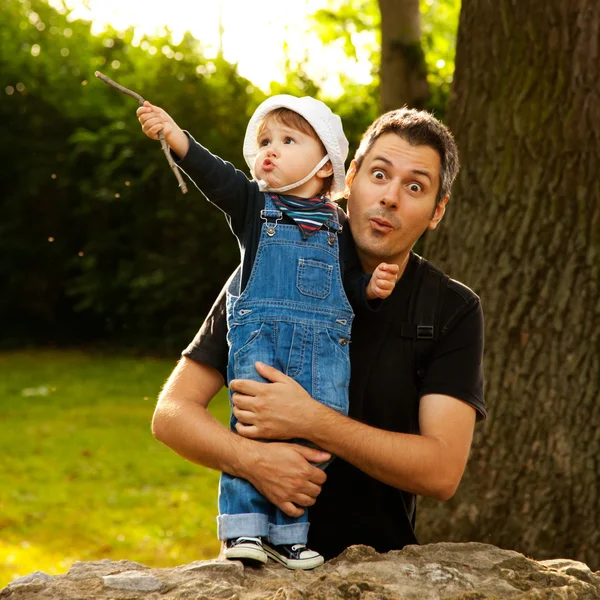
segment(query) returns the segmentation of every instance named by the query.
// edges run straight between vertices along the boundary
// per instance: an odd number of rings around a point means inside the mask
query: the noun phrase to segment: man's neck
[[[357,249],[358,256],[363,272],[368,274],[372,274],[378,265],[385,261],[388,264],[397,264],[399,268],[398,281],[402,276],[410,259],[411,250],[406,251],[403,255],[394,257],[393,259],[383,260],[377,257],[365,256]]]

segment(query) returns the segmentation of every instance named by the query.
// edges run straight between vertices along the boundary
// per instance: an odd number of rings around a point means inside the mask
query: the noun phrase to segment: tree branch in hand
[[[162,149],[170,166],[176,177],[180,188],[184,194],[188,191],[187,186],[181,175],[180,171],[174,162],[167,143],[164,137],[162,129],[158,134]],[[145,102],[144,98],[135,92],[117,83],[105,75],[98,71],[95,71],[95,76],[105,83],[113,87],[122,93],[130,96],[136,99],[140,106]]]

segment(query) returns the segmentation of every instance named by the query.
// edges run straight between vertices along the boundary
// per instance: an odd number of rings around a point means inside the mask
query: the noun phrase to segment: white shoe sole
[[[264,547],[265,551],[269,558],[284,565],[287,568],[293,570],[310,570],[318,567],[324,565],[324,557],[320,555],[316,557],[302,560],[288,559],[280,554],[275,550],[265,544]]]
[[[269,560],[266,551],[255,548],[250,548],[237,546],[229,549],[226,549],[224,553],[225,558],[229,560],[238,560],[244,562],[265,564]]]

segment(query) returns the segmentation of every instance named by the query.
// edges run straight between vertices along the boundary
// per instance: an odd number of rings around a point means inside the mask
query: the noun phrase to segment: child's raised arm
[[[189,149],[189,141],[187,136],[166,111],[159,107],[153,105],[146,100],[143,105],[138,108],[136,112],[143,131],[148,137],[155,140],[158,139],[158,133],[162,130],[166,141],[169,146],[180,159],[186,156]]]

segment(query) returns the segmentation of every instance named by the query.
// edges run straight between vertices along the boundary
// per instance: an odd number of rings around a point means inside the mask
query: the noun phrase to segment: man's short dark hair
[[[441,165],[440,172],[440,184],[436,199],[436,204],[450,194],[450,189],[459,170],[459,162],[457,146],[449,129],[431,114],[425,111],[405,108],[401,108],[384,114],[374,121],[364,134],[354,157],[356,164],[356,172],[358,172],[366,155],[380,136],[387,133],[394,133],[413,146],[429,146],[439,153]]]

